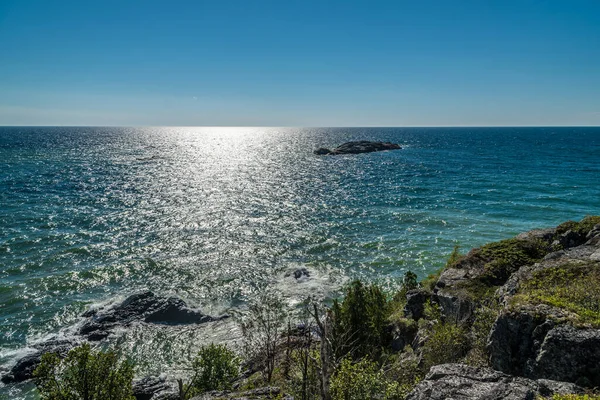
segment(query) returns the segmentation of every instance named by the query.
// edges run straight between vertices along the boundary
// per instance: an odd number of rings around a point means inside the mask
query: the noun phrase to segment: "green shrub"
[[[559,235],[565,233],[570,230],[575,232],[583,236],[587,235],[588,232],[592,230],[595,225],[600,224],[600,216],[587,216],[579,222],[571,221],[567,221],[559,225],[556,229],[556,234]]]
[[[600,400],[600,395],[586,394],[580,395],[582,394],[556,394],[547,400]],[[540,398],[540,400],[544,400],[544,398]]]
[[[403,280],[403,289],[406,291],[417,289],[419,286],[416,274],[409,270],[405,274]]]
[[[47,353],[42,356],[41,362],[34,372],[35,382],[41,398],[45,400],[134,400],[132,389],[133,371],[133,365],[127,360],[121,362],[118,355],[113,351],[104,352],[92,350],[88,343],[71,350],[63,361],[55,353]]]
[[[192,364],[194,375],[190,382],[184,390],[186,399],[211,390],[226,390],[231,389],[233,381],[238,377],[240,362],[235,353],[224,345],[219,345],[211,344],[202,347]]]
[[[363,359],[355,363],[348,359],[344,359],[332,378],[330,387],[332,400],[363,400],[368,399],[403,400],[411,390],[410,386],[401,384],[397,382],[387,379],[383,371],[379,369],[375,363],[367,359]]]
[[[534,264],[543,258],[549,251],[547,244],[543,242],[535,240],[522,240],[513,238],[487,244],[483,246],[479,249],[479,255],[485,260],[484,271],[480,279],[489,285],[500,285],[504,283],[510,275],[522,266]]]
[[[521,284],[519,291],[513,298],[513,304],[546,304],[569,311],[577,315],[577,323],[590,324],[600,328],[600,263],[594,262],[587,263],[573,263],[545,269],[535,272],[532,277]]]
[[[475,319],[472,325],[469,333],[470,343],[470,349],[465,360],[467,364],[478,367],[484,367],[489,366],[489,355],[486,348],[488,336],[497,317],[501,308],[500,304],[496,301],[488,305],[481,305],[475,312]]]
[[[341,304],[335,301],[332,310],[336,324],[334,328],[334,334],[347,338],[348,345],[344,351],[351,353],[355,360],[371,355],[376,357],[382,347],[386,346],[390,340],[390,334],[387,328],[390,309],[387,299],[380,287],[376,285],[365,286],[361,281],[355,280],[350,285]]]
[[[427,339],[422,349],[423,360],[425,368],[428,369],[434,365],[455,362],[459,361],[465,355],[468,348],[468,339],[464,327],[456,323],[436,321],[429,330]]]

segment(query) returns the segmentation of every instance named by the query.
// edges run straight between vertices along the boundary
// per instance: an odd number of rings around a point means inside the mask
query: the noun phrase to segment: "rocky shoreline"
[[[563,394],[582,394],[600,387],[600,217],[587,217],[579,222],[568,221],[554,228],[530,231],[512,238],[473,249],[464,255],[453,254],[446,267],[422,282],[405,287],[395,301],[401,305],[399,313],[386,324],[392,338],[386,346],[401,357],[411,357],[419,369],[428,366],[421,380],[404,398],[411,400],[432,399],[524,400]],[[63,355],[79,343],[103,340],[115,329],[135,322],[149,324],[201,324],[222,319],[228,316],[211,317],[189,307],[181,299],[160,297],[151,292],[134,294],[116,306],[86,312],[76,339],[72,341],[51,340],[38,346],[35,353],[21,359],[2,380],[6,384],[29,380],[43,353],[54,352]],[[468,343],[454,356],[455,362],[427,364],[428,346],[436,332],[431,327],[437,324],[460,327]],[[177,386],[163,377],[145,377],[134,382],[134,394],[137,400],[177,399]],[[248,390],[239,382],[239,392],[213,392],[194,399],[273,398],[294,399],[280,388],[269,386]],[[296,279],[310,276],[306,269],[293,272]],[[489,323],[479,326],[483,310],[488,313]],[[432,307],[439,311],[435,316],[431,314]]]

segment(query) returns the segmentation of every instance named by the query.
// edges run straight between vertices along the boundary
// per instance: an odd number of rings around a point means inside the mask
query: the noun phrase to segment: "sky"
[[[600,125],[600,1],[558,0],[419,0],[373,1],[149,0],[0,0],[0,125],[187,126],[449,126]]]

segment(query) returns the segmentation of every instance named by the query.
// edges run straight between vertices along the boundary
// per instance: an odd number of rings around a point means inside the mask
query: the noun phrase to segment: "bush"
[[[383,371],[379,370],[374,362],[364,359],[354,363],[349,359],[344,359],[331,380],[331,394],[332,400],[358,400],[373,399],[377,398],[387,400],[403,400],[410,391],[410,387],[391,380],[387,379]]]
[[[468,349],[468,343],[465,329],[461,325],[449,322],[442,322],[438,320],[433,324],[428,333],[428,337],[422,349],[423,359],[425,368],[428,369],[434,365],[455,362],[459,361],[465,354]]]
[[[376,357],[382,347],[388,344],[390,340],[390,334],[387,328],[390,309],[387,299],[381,288],[375,285],[365,286],[360,280],[354,280],[347,289],[345,297],[341,305],[335,301],[332,310],[336,324],[334,328],[334,335],[348,338],[349,346],[345,349],[346,353],[350,353],[356,361],[368,355]]]
[[[213,390],[226,390],[231,389],[234,379],[238,377],[240,363],[238,358],[235,353],[224,345],[219,345],[212,344],[202,347],[192,364],[194,375],[190,382],[185,389],[182,397],[189,398],[202,393]]]
[[[599,263],[595,262],[587,263],[572,263],[536,271],[531,278],[522,283],[517,294],[512,300],[512,304],[546,304],[569,311],[576,316],[575,323],[590,324],[596,327],[600,327],[600,274]]]
[[[542,259],[549,251],[547,244],[543,242],[535,240],[522,240],[514,238],[487,244],[481,247],[479,251],[480,256],[485,260],[484,271],[480,279],[489,285],[500,285],[504,284],[511,274],[523,266],[527,265],[531,265]]]
[[[489,355],[486,348],[487,340],[493,325],[497,318],[501,307],[498,302],[493,302],[488,305],[481,305],[475,312],[475,319],[471,327],[469,336],[471,345],[471,348],[465,360],[467,364],[478,367],[484,367],[489,366]]]
[[[133,372],[133,365],[127,360],[120,362],[119,357],[114,351],[101,352],[92,350],[88,343],[71,350],[63,361],[55,353],[47,353],[42,356],[41,362],[34,372],[35,382],[42,400],[134,400],[132,388]]]

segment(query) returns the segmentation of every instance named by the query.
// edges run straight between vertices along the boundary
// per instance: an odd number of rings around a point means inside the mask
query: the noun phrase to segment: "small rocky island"
[[[395,150],[401,149],[401,146],[397,144],[389,142],[356,141],[352,141],[343,144],[331,150],[326,148],[319,148],[313,152],[317,155],[330,155],[353,154],[376,152],[378,151]]]

